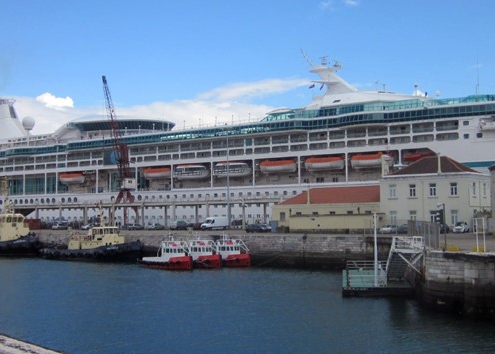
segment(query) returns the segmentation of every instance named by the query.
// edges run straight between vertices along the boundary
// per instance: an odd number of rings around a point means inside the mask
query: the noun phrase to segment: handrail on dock
[[[377,274],[375,275],[375,261],[357,261],[349,260],[346,265],[344,287],[349,288],[367,288],[376,286],[381,287],[387,286],[387,278],[386,271],[387,261],[378,261],[378,265]]]

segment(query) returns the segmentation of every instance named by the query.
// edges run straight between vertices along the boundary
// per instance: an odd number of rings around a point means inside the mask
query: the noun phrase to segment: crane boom
[[[136,189],[136,180],[132,176],[129,165],[129,151],[127,145],[122,142],[122,135],[116,115],[113,103],[107,81],[106,76],[103,75],[102,78],[107,114],[109,121],[112,138],[114,158],[118,168],[119,184],[119,193],[115,201],[115,205],[121,202],[128,202],[132,203],[135,199],[130,190]],[[124,214],[124,224],[127,224],[127,213],[125,205],[123,208]],[[138,216],[137,207],[132,207]]]

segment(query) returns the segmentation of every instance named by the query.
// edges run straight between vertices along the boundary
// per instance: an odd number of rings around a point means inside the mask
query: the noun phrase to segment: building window
[[[483,197],[487,197],[487,183],[483,183]]]
[[[410,184],[409,187],[409,197],[416,197],[416,185],[414,184]]]
[[[417,218],[417,212],[415,210],[411,210],[410,212],[409,210],[409,218],[410,220],[414,220],[414,222]]]
[[[389,186],[389,197],[392,198],[397,198],[397,186],[394,184],[393,184]]]
[[[397,212],[395,211],[390,211],[390,216],[391,224],[396,225],[397,223]]]
[[[453,196],[457,196],[458,194],[458,186],[456,182],[452,182],[451,184],[450,182],[450,195]]]
[[[285,212],[281,212],[280,215],[280,221],[284,221],[286,220],[286,216]]]
[[[456,210],[451,210],[451,224],[454,225],[459,221],[458,218],[458,211]]]
[[[442,211],[436,210],[431,210],[430,213],[430,222],[435,222],[435,219],[438,213]]]
[[[472,184],[472,193],[473,197],[476,197],[476,184],[474,181]]]
[[[429,194],[431,197],[435,197],[437,195],[436,192],[436,183],[430,183],[429,186]]]

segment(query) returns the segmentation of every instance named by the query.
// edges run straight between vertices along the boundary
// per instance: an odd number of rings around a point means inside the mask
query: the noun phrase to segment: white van
[[[229,228],[228,218],[223,216],[221,217],[210,217],[206,218],[205,222],[201,224],[201,229],[204,230],[217,230],[224,229],[224,230]]]

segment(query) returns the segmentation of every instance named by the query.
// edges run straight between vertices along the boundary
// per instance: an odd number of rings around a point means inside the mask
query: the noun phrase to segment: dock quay
[[[24,341],[18,340],[8,336],[0,334],[0,353],[5,354],[22,354],[26,353],[35,354],[61,354],[62,352],[49,349],[30,343]]]
[[[492,239],[487,242],[485,236],[482,242],[477,238],[475,248],[467,251],[461,251],[459,246],[448,245],[445,241],[441,250],[433,246],[422,237],[393,236],[389,253],[386,262],[377,257],[372,261],[347,261],[346,268],[343,272],[343,284],[342,293],[343,297],[358,296],[413,296],[425,306],[439,311],[459,314],[468,317],[495,320],[495,252],[488,252],[489,248],[494,251]]]

